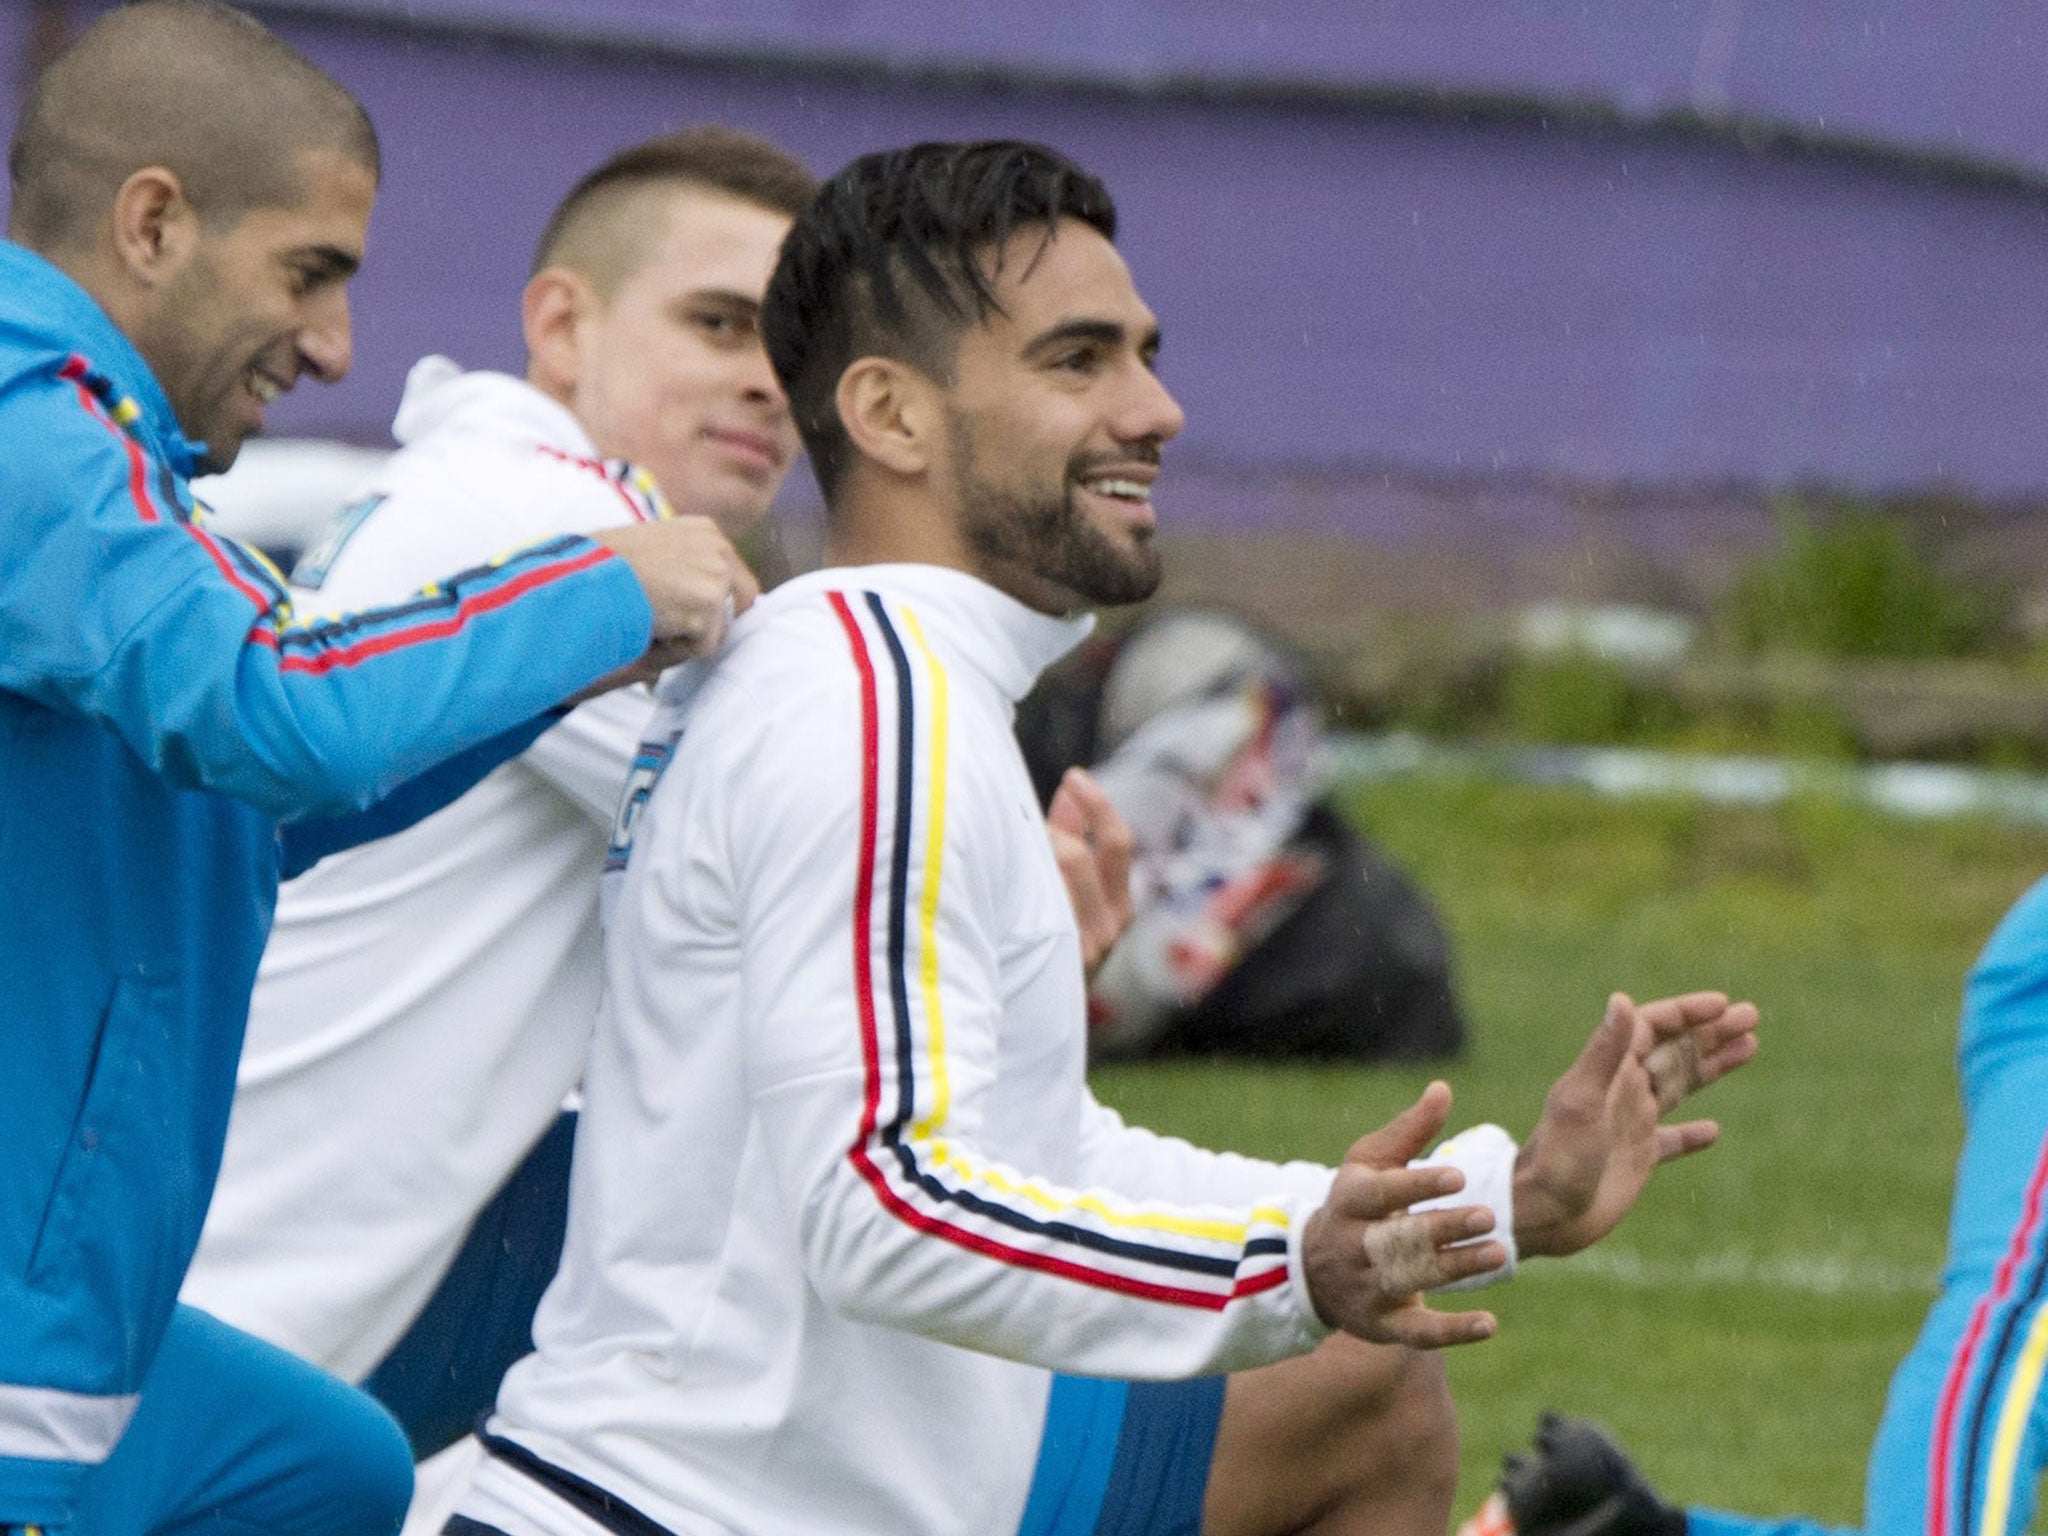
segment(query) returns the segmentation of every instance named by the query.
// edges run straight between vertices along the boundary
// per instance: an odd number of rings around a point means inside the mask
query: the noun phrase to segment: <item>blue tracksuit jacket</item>
[[[196,461],[151,370],[84,291],[33,253],[0,242],[0,1105],[0,1522],[60,1518],[83,1464],[101,1461],[125,1425],[195,1243],[216,1172],[249,996],[280,873],[280,824],[305,820],[319,848],[343,843],[334,820],[464,750],[445,793],[394,795],[405,817],[424,813],[532,737],[533,728],[491,740],[644,651],[652,612],[626,564],[583,538],[553,539],[452,579],[398,606],[337,619],[300,620],[264,561],[194,524],[187,479]]]

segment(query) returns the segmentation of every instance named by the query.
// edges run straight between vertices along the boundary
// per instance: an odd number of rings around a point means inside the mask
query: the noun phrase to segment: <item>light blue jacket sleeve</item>
[[[302,622],[275,574],[259,557],[182,519],[178,486],[164,465],[57,379],[29,377],[0,394],[0,574],[0,687],[103,724],[172,784],[231,794],[285,821],[367,805],[439,761],[533,717],[643,653],[652,632],[652,612],[631,569],[602,546],[571,535],[528,546],[384,608]]]

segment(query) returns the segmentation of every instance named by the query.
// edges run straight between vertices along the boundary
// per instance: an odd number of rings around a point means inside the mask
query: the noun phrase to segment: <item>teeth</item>
[[[1150,487],[1140,482],[1118,478],[1100,478],[1085,482],[1087,488],[1099,494],[1144,503],[1150,501]]]
[[[273,401],[281,392],[281,387],[276,381],[265,375],[259,373],[251,376],[250,389],[260,403],[267,404]]]

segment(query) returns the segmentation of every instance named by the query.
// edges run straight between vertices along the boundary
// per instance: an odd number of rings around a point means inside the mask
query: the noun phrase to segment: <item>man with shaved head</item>
[[[306,371],[325,382],[349,366],[345,281],[360,261],[360,235],[351,241],[344,226],[366,224],[380,169],[378,143],[368,116],[346,90],[257,23],[222,6],[164,3],[134,7],[111,16],[51,66],[30,96],[8,158],[14,192],[8,238],[41,253],[109,301],[109,315],[153,365],[187,435],[205,444],[201,465],[224,470],[260,419],[260,407]],[[222,235],[254,216],[266,228],[303,199],[309,182],[333,188],[329,226],[310,231],[302,249],[261,253],[290,262],[292,283],[318,304],[311,325],[261,327],[253,315],[233,346],[216,334],[228,284],[253,275],[200,263],[176,273],[169,293],[130,290],[113,221],[123,187],[140,166],[161,166],[176,183],[175,198],[204,235]],[[172,194],[160,179],[144,190]]]
[[[119,1536],[203,1530],[348,1536],[393,1530],[410,1490],[409,1456],[395,1426],[361,1393],[174,1301],[213,1183],[251,987],[280,872],[428,813],[535,738],[564,700],[714,644],[754,584],[714,524],[695,518],[551,538],[446,578],[394,605],[307,620],[266,563],[202,528],[186,477],[229,464],[271,400],[306,374],[332,381],[350,362],[346,282],[361,260],[378,171],[375,135],[349,93],[246,17],[210,0],[147,0],[108,14],[55,60],[28,98],[12,147],[10,241],[0,246],[0,720],[0,1017],[0,1078],[9,1092],[8,1136],[0,1146],[0,1529]]]

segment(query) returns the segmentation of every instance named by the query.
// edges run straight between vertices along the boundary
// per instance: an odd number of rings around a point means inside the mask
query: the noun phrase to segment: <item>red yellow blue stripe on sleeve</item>
[[[865,1074],[862,1114],[848,1157],[888,1213],[919,1231],[998,1261],[1147,1300],[1214,1311],[1287,1284],[1289,1214],[1278,1208],[1193,1210],[1065,1189],[988,1163],[948,1136],[952,1110],[942,986],[946,958],[939,938],[946,808],[948,677],[912,609],[871,592],[826,594],[847,640],[862,699],[862,798],[853,917],[855,990]]]
[[[2021,1452],[2048,1369],[2048,1141],[2044,1141],[2024,1190],[2019,1218],[1986,1292],[1977,1299],[1944,1375],[1928,1449],[1926,1536],[2007,1536],[2021,1478],[2034,1475]]]
[[[577,537],[566,536],[524,547],[435,585],[398,604],[344,615],[300,620],[286,607],[274,610],[270,620],[252,631],[252,640],[279,650],[282,672],[319,673],[350,666],[415,645],[447,639],[475,617],[511,603],[527,592],[585,571],[612,557],[608,549]]]

